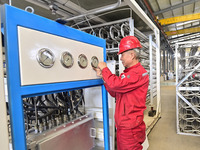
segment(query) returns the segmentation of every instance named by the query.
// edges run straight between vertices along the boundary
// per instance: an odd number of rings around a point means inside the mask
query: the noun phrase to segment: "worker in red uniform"
[[[105,62],[100,62],[96,71],[98,76],[102,77],[105,83],[106,90],[110,93],[110,95],[116,98],[115,121],[115,125],[117,129],[117,150],[142,150],[142,144],[144,141],[146,136],[145,133],[146,128],[143,120],[144,116],[143,112],[146,108],[145,104],[146,98],[149,82],[149,77],[147,72],[139,62],[139,56],[141,45],[139,41],[136,37],[132,36],[127,36],[121,40],[119,47],[118,55],[121,54],[121,59],[122,63],[125,68],[124,72],[118,77],[109,70]]]

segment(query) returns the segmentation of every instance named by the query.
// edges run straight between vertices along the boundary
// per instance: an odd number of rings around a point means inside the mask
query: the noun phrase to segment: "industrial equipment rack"
[[[199,126],[199,122],[198,118],[200,117],[200,112],[198,108],[200,104],[200,103],[193,104],[189,96],[186,96],[191,92],[195,92],[199,93],[200,87],[198,86],[194,86],[188,83],[191,81],[193,82],[192,76],[194,72],[199,72],[200,63],[199,60],[199,51],[200,41],[188,41],[186,42],[180,42],[176,43],[175,47],[176,51],[176,103],[176,124],[177,132],[178,134],[196,136],[200,136],[200,129],[196,126]],[[198,47],[195,55],[187,56],[186,55],[187,52],[189,55],[189,52],[193,46],[194,46]],[[189,60],[193,61],[193,60],[197,59],[197,63],[188,70],[185,67],[189,66]],[[184,50],[181,55],[179,51],[180,48],[183,48]],[[180,61],[184,61],[183,65]],[[193,96],[195,97],[195,93]]]

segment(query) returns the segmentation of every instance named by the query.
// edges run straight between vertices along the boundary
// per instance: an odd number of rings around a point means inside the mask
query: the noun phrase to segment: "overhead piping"
[[[40,1],[36,0],[32,1],[34,0],[25,0],[28,2],[33,4],[38,5],[43,8],[49,10],[49,4],[48,3],[44,3],[44,1]],[[73,15],[69,13],[60,9],[61,10],[56,10],[56,13],[62,16],[66,16],[70,17]]]
[[[65,19],[63,20],[68,21],[69,21],[77,19],[81,17],[83,17],[89,15],[93,15],[99,13],[100,13],[114,9],[120,6],[121,4],[121,0],[118,0],[118,2],[114,4],[104,7],[96,8],[98,9],[93,9],[85,13],[71,18]]]

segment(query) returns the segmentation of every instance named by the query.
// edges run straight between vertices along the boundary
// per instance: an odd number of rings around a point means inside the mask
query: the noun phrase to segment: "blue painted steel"
[[[104,133],[104,144],[105,150],[110,150],[110,140],[109,136],[110,138],[109,133],[109,118],[108,103],[108,99],[107,92],[103,84],[102,86],[102,101],[103,113],[103,117]],[[106,63],[106,50],[105,50],[104,51],[104,60]],[[105,48],[104,46],[104,50]]]
[[[24,86],[20,86],[20,76],[18,43],[18,39],[17,26],[21,26],[32,29],[51,34],[74,40],[105,48],[104,49],[104,61],[106,61],[106,55],[105,40],[96,37],[88,34],[66,26],[60,24],[56,22],[24,11],[13,7],[8,5],[2,5],[1,8],[1,16],[4,29],[4,33],[6,53],[7,80],[8,86],[8,92],[10,109],[11,123],[12,130],[13,150],[27,150],[26,142],[24,122],[23,107],[23,102],[22,98],[31,96],[58,92],[63,91],[96,86],[102,86],[103,107],[104,125],[104,139],[105,149],[109,150],[109,136],[108,113],[107,94],[103,85],[103,81],[101,79],[80,81],[67,82],[47,84]]]
[[[102,100],[103,112],[103,117],[104,133],[104,145],[106,150],[110,150],[109,144],[110,146],[109,133],[109,118],[108,105],[108,101],[107,92],[103,84],[102,86],[102,96],[103,102]]]

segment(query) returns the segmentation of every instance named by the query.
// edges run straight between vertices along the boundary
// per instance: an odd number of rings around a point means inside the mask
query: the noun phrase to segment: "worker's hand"
[[[98,67],[101,71],[102,70],[107,67],[107,64],[104,62],[99,62]]]
[[[102,78],[102,74],[101,69],[97,68],[93,68],[96,72],[97,76]]]

